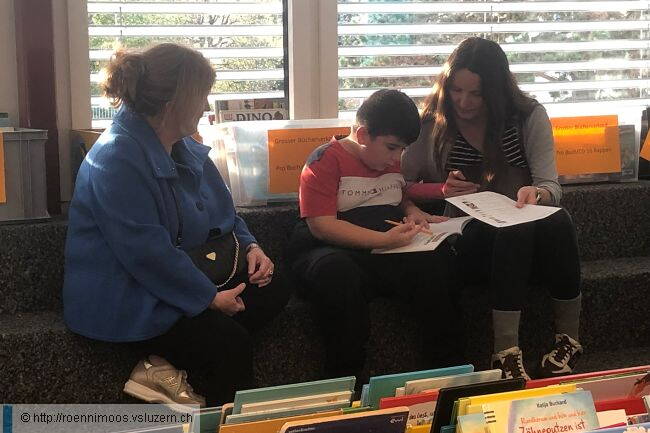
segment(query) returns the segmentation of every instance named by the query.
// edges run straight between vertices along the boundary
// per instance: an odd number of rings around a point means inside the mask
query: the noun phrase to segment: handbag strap
[[[176,194],[175,189],[171,181],[168,181],[170,187],[171,193],[175,206],[177,215],[178,223],[178,229],[175,244],[176,248],[180,248],[182,240],[183,222],[182,216],[179,204],[177,198]]]
[[[181,211],[176,194],[175,189],[171,181],[169,181],[170,191],[175,204],[178,221],[178,228],[177,235],[175,243],[176,248],[181,248],[183,225],[183,221]],[[231,233],[234,239],[235,249],[233,263],[233,267],[227,279],[221,284],[215,284],[217,288],[223,287],[230,282],[235,275],[237,271],[239,262],[240,248],[239,241],[233,230]]]

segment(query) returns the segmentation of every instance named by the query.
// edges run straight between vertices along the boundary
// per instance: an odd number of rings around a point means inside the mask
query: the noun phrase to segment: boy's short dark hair
[[[374,138],[378,136],[391,135],[395,136],[408,145],[415,141],[419,136],[421,125],[419,113],[416,106],[409,96],[399,90],[391,89],[383,89],[375,92],[362,103],[356,114],[356,121],[359,126],[365,126],[368,130],[370,136]]]

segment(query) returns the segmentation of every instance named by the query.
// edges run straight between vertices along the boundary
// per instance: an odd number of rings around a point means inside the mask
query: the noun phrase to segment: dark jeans
[[[365,362],[365,346],[369,336],[370,325],[368,302],[377,295],[397,296],[411,303],[412,317],[424,331],[424,352],[432,366],[451,365],[462,361],[464,339],[457,325],[459,316],[450,296],[452,261],[452,253],[447,243],[443,243],[436,251],[401,254],[374,255],[366,251],[327,246],[323,246],[309,250],[292,261],[292,270],[304,289],[303,295],[314,304],[326,346],[326,375],[332,376],[358,375]]]
[[[522,310],[530,281],[540,282],[548,288],[553,298],[564,300],[572,299],[580,294],[580,266],[576,233],[571,217],[566,210],[562,209],[547,218],[529,223],[503,228],[496,228],[476,220],[471,221],[464,229],[454,246],[458,253],[458,274],[464,276],[465,283],[482,283],[489,281],[490,294],[492,307],[497,310],[512,311]]]
[[[251,334],[260,329],[276,316],[286,304],[290,295],[288,287],[276,273],[270,285],[260,288],[249,283],[241,294],[246,310],[230,317],[219,311],[208,309],[193,318],[183,317],[165,334],[149,340],[130,344],[142,355],[155,354],[165,358],[177,368],[188,371],[188,381],[198,393],[205,396],[209,407],[233,401],[235,391],[254,387],[252,356],[253,351]]]

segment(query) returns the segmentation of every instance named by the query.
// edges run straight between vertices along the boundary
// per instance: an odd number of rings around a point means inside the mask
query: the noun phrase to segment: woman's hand
[[[247,257],[249,282],[252,284],[256,284],[260,287],[264,287],[270,283],[272,279],[274,271],[274,264],[266,255],[260,247],[256,246],[248,250]]]
[[[534,186],[524,186],[519,189],[517,193],[517,201],[515,206],[518,208],[522,208],[527,204],[538,204],[538,188]]]
[[[466,179],[461,171],[456,170],[449,172],[447,180],[442,186],[442,190],[444,197],[453,197],[461,195],[476,193],[481,185],[466,181]]]
[[[438,223],[446,221],[449,219],[448,217],[433,215],[423,211],[415,206],[411,207],[407,214],[404,218],[403,221],[407,223],[411,222],[424,228],[427,229],[429,228],[429,223]]]
[[[383,248],[394,248],[404,246],[410,244],[415,235],[420,232],[422,227],[412,222],[408,222],[396,226],[384,233],[386,237],[386,242]]]
[[[243,301],[239,295],[242,293],[246,286],[244,282],[232,289],[219,291],[214,298],[209,308],[214,310],[218,310],[229,316],[232,316],[246,309]]]

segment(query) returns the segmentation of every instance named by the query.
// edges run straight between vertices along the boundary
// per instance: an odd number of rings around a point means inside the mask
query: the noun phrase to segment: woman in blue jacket
[[[72,331],[92,339],[114,342],[138,342],[135,346],[144,353],[151,354],[137,364],[123,390],[146,401],[205,405],[205,399],[188,385],[185,370],[204,372],[208,381],[196,385],[211,405],[230,401],[235,390],[250,386],[252,379],[251,331],[260,328],[282,309],[288,298],[286,291],[273,277],[274,265],[259,246],[241,218],[236,215],[231,195],[208,154],[210,148],[190,139],[203,113],[216,75],[210,64],[199,52],[174,44],[160,44],[140,53],[120,51],[113,58],[107,68],[103,91],[120,108],[111,125],[97,141],[80,167],[70,211],[65,257],[64,312],[66,323]],[[236,235],[242,257],[247,263],[246,270],[235,277],[229,285],[219,289],[194,263],[186,252],[205,243],[210,238],[232,235]]]

